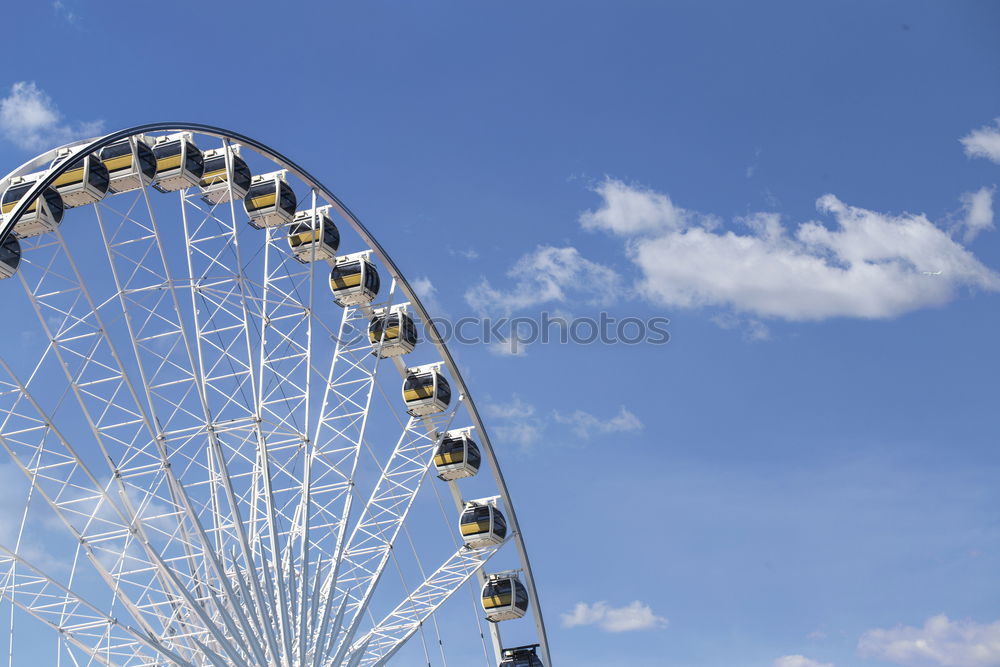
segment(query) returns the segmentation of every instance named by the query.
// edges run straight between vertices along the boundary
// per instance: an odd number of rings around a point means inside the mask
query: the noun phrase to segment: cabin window
[[[366,289],[373,293],[377,293],[380,287],[380,280],[378,274],[373,265],[368,264],[368,269],[365,273],[364,281],[364,285]]]
[[[450,402],[451,394],[450,387],[445,379],[441,376],[438,376],[437,389],[437,398],[442,402],[446,404]]]
[[[99,161],[95,157],[90,160],[90,166],[88,178],[90,185],[102,191],[106,191],[110,181],[110,177],[106,168],[104,168],[103,163]]]
[[[481,462],[481,455],[477,447],[470,441],[467,453],[465,457],[467,464],[472,467],[478,469]]]
[[[241,189],[245,189],[249,187],[252,177],[251,171],[244,161],[234,156],[233,160],[234,184]]]
[[[61,220],[64,209],[64,205],[62,199],[59,194],[50,188],[47,188],[43,194],[43,195],[53,218],[57,221]]]
[[[106,147],[101,152],[101,157],[105,160],[113,158],[125,156],[131,154],[131,147],[127,140],[122,142],[117,142]]]
[[[157,166],[156,158],[152,150],[145,143],[140,143],[136,146],[140,170],[142,174],[149,178],[153,178],[156,174]],[[127,146],[125,148],[131,148]]]
[[[186,146],[186,152],[184,162],[186,170],[192,173],[200,175],[202,173],[204,164],[202,153],[192,144],[188,143]]]

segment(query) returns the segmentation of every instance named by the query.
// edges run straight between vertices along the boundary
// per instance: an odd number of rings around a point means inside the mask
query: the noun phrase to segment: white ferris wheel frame
[[[386,268],[393,283],[420,317],[441,360],[440,364],[447,369],[457,399],[449,410],[433,417],[413,418],[404,430],[393,454],[404,464],[400,467],[386,464],[384,476],[396,475],[389,481],[394,488],[419,485],[425,471],[405,464],[416,459],[414,452],[425,454],[436,444],[428,434],[436,432],[443,435],[459,407],[465,407],[473,427],[477,432],[483,458],[488,464],[506,511],[509,537],[501,544],[474,552],[460,550],[435,572],[394,611],[366,637],[364,646],[352,645],[345,639],[332,663],[337,665],[350,653],[353,665],[380,665],[385,663],[443,601],[436,593],[445,587],[463,584],[474,575],[481,585],[485,582],[484,561],[508,541],[515,544],[520,562],[520,572],[529,598],[529,612],[533,617],[540,653],[545,665],[552,666],[544,622],[529,559],[512,500],[488,434],[455,360],[437,331],[429,313],[392,259],[371,233],[339,198],[304,169],[277,151],[247,136],[226,129],[203,124],[174,122],[145,124],[121,130],[100,138],[67,144],[77,155],[90,155],[115,142],[151,132],[191,132],[218,138],[227,146],[233,143],[252,149],[294,175],[312,190],[314,210],[319,204],[316,198],[321,197],[346,221]],[[26,591],[36,602],[35,609],[46,609],[36,601],[53,600],[53,609],[32,614],[61,632],[67,641],[90,653],[85,640],[89,627],[116,626],[114,630],[129,640],[179,664],[191,664],[181,656],[172,653],[156,639],[152,628],[127,628],[83,599],[73,598],[72,592],[12,551],[1,549],[0,559],[19,566],[17,584],[22,595]],[[0,244],[6,239],[27,209],[74,161],[66,159],[37,180],[0,225]],[[390,511],[363,516],[352,529],[374,535],[384,535],[383,528],[395,529],[387,544],[390,549],[405,515],[401,519]],[[213,637],[221,646],[240,638],[236,628],[252,629],[253,621],[236,612],[237,617],[223,619],[232,633]],[[380,551],[360,548],[353,561],[363,560],[366,554],[375,553],[384,557],[374,564],[375,574],[366,578],[371,587],[376,586],[389,557]],[[10,174],[23,174],[48,165],[59,151],[57,147],[34,158]],[[339,625],[351,595],[351,591],[343,597],[342,609],[325,609],[320,627],[328,631],[330,624]],[[257,627],[273,644],[284,644],[290,655],[299,651],[290,645],[290,634],[280,627],[275,631]],[[376,644],[381,641],[393,651],[374,662],[360,660],[370,643]],[[167,563],[154,553],[150,564],[165,581],[175,577]],[[502,646],[499,623],[488,623],[495,658],[500,659]],[[119,517],[122,530],[132,535],[141,529],[135,525],[137,514]],[[61,623],[71,613],[84,620],[78,626],[79,639]],[[40,407],[24,392],[28,398],[25,408],[35,410],[34,419],[41,423],[48,421]],[[455,481],[447,481],[459,514],[464,504]],[[353,311],[359,320],[363,309],[346,309],[340,332],[346,327],[358,328],[359,322],[349,322],[349,312]],[[237,578],[239,586],[260,586],[258,577]],[[346,638],[352,637],[364,614],[355,613],[354,628],[344,628]],[[213,664],[225,664],[222,657],[205,647],[205,654]],[[407,367],[399,357],[389,359],[404,376]],[[56,432],[70,459],[76,456],[69,444]],[[261,661],[263,656],[256,647],[241,647]],[[76,474],[90,475],[81,461],[76,458],[84,473],[75,467]],[[0,182],[0,193],[5,190],[10,181],[10,176]],[[271,230],[267,230],[267,246],[276,239]],[[216,562],[208,564],[221,573],[222,563]],[[273,500],[268,486],[266,502],[270,507]],[[143,389],[129,386],[128,390],[137,395]],[[218,627],[206,618],[205,626],[210,629]],[[95,488],[102,489],[102,485],[90,476]],[[354,567],[369,572],[368,568],[355,562]],[[138,612],[132,615],[140,622],[144,615]],[[264,396],[257,395],[258,404],[266,402]],[[268,573],[264,572],[264,583],[269,586]],[[409,497],[409,503],[417,491],[414,487]],[[396,496],[385,495],[390,504]],[[313,589],[314,594],[321,592],[318,584]],[[184,585],[176,585],[175,590],[184,590]],[[192,240],[188,238],[189,259]],[[73,610],[66,609],[71,598]],[[10,448],[5,440],[2,445],[10,452]],[[13,603],[25,608],[22,603],[12,599]],[[318,583],[321,567],[315,573]],[[332,602],[334,595],[327,595],[328,602]],[[189,600],[193,610],[199,606]],[[297,607],[304,610],[306,606],[304,602]],[[108,507],[116,507],[115,502],[109,502]],[[366,318],[359,324],[368,325]],[[130,381],[122,377],[123,385]],[[408,507],[396,508],[404,512]],[[319,650],[315,654],[318,665]],[[300,632],[299,641],[305,641]],[[306,587],[303,581],[303,598]],[[105,627],[104,632],[113,632]]]

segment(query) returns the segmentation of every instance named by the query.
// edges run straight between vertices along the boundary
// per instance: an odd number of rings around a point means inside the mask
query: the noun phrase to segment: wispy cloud
[[[717,220],[677,207],[666,195],[610,179],[596,190],[603,200],[600,208],[580,215],[580,224],[587,229],[601,229],[626,238],[626,250],[640,272],[638,292],[655,304],[683,308],[711,306],[760,318],[778,318],[788,320],[821,320],[834,317],[887,318],[927,307],[946,304],[964,287],[1000,292],[1000,275],[982,264],[971,252],[924,216],[917,214],[892,215],[850,206],[830,194],[818,198],[817,209],[834,220],[830,227],[818,221],[803,222],[793,230],[786,229],[777,213],[758,213],[734,220],[744,233],[716,230]],[[986,228],[981,204],[973,219],[979,230]],[[931,281],[924,272],[942,272]]]
[[[460,249],[448,248],[449,255],[461,257],[467,260],[472,261],[479,258],[479,252],[473,248]]]
[[[617,415],[608,419],[602,420],[589,413],[582,410],[577,410],[566,416],[555,411],[554,418],[558,423],[571,425],[574,433],[583,438],[589,438],[595,435],[605,435],[615,433],[636,432],[642,429],[643,425],[637,416],[628,410],[625,406],[621,406]]]
[[[80,14],[71,7],[68,1],[60,0],[55,0],[52,4],[53,9],[60,18],[71,24],[77,24],[81,18]]]
[[[491,418],[490,430],[500,438],[515,443],[526,449],[540,441],[547,428],[553,423],[570,426],[574,434],[583,439],[589,439],[595,436],[641,431],[643,427],[641,420],[624,406],[620,406],[618,413],[608,418],[603,419],[582,410],[576,410],[565,415],[555,410],[548,415],[537,415],[535,406],[525,401],[515,393],[509,402],[493,402],[485,404],[484,413]]]
[[[1000,620],[987,624],[981,624],[971,620],[952,621],[945,615],[937,615],[927,619],[923,627],[899,626],[889,629],[875,629],[867,631],[859,640],[858,649],[862,656],[911,667],[995,667],[1000,665]]]
[[[498,289],[485,279],[465,292],[465,300],[478,313],[500,312],[507,314],[530,307],[553,302],[564,302],[572,295],[579,296],[588,303],[606,303],[621,292],[621,280],[617,273],[611,268],[584,258],[576,248],[540,245],[533,251],[520,258],[507,274],[516,281],[511,289]]]
[[[582,602],[577,603],[570,612],[561,614],[562,623],[565,628],[593,625],[605,631],[614,633],[644,630],[653,630],[665,628],[669,621],[665,618],[654,614],[649,605],[638,600],[624,606],[616,608],[603,601],[590,604]]]
[[[736,330],[740,332],[744,340],[755,342],[769,340],[771,336],[769,327],[760,320],[750,317],[742,317],[730,312],[724,312],[716,315],[711,318],[712,322],[721,328],[729,330]]]
[[[780,657],[773,662],[773,667],[834,667],[833,663],[825,663],[811,659],[799,654]]]
[[[40,150],[54,147],[78,139],[99,135],[103,129],[103,120],[73,123],[64,123],[62,117],[51,98],[33,82],[22,81],[13,84],[9,94],[0,100],[0,136],[21,148],[27,150]]]
[[[996,188],[990,187],[983,187],[976,191],[965,193],[960,197],[965,215],[963,223],[965,230],[963,238],[964,243],[970,243],[980,232],[994,229],[993,196]]]
[[[543,433],[543,429],[536,420],[521,420],[512,422],[500,424],[491,429],[501,441],[505,441],[519,446],[523,450],[527,450],[540,441]]]
[[[538,417],[534,406],[522,400],[520,396],[514,394],[510,401],[501,403],[493,402],[485,404],[484,409],[485,414],[491,419],[490,432],[495,435],[497,440],[510,442],[517,445],[523,450],[527,450],[540,441],[545,427],[544,420]]]
[[[1000,117],[994,121],[996,127],[984,126],[971,132],[960,140],[967,155],[971,157],[982,157],[1000,164]]]
[[[522,418],[534,415],[535,411],[534,406],[525,402],[515,393],[510,402],[502,403],[488,403],[485,408],[487,415],[493,417],[505,419],[516,418]]]
[[[493,355],[506,357],[523,357],[527,355],[527,350],[528,344],[519,342],[516,338],[504,339],[492,341],[486,349]]]
[[[428,277],[419,277],[408,282],[411,287],[427,310],[432,318],[446,316],[446,312],[438,297],[438,291],[432,282]]]

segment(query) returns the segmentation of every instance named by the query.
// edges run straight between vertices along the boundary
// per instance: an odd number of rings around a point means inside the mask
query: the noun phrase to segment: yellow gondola
[[[10,234],[7,238],[0,246],[0,279],[4,279],[12,277],[16,272],[20,262],[21,255],[20,244],[17,238],[14,234]]]
[[[408,369],[403,383],[402,392],[408,413],[413,416],[425,416],[441,412],[447,408],[451,398],[451,391],[450,386],[444,376],[438,371],[439,363]]]
[[[389,358],[412,352],[417,342],[417,329],[405,306],[395,306],[390,309],[382,308],[375,310],[369,324],[369,339],[374,348],[373,353],[382,358]]]
[[[290,222],[295,214],[297,203],[296,195],[290,185],[286,181],[287,171],[281,170],[275,172],[254,176],[249,189],[244,198],[244,207],[250,219],[250,224],[256,228],[276,227]]]
[[[205,151],[204,156],[204,167],[200,183],[202,194],[202,200],[211,205],[243,199],[249,189],[252,179],[251,171],[245,161],[241,158],[239,145],[230,145],[227,151],[226,147]],[[229,156],[227,161],[227,152]]]
[[[72,160],[69,168],[57,177],[51,186],[61,195],[65,208],[71,208],[94,203],[102,199],[108,192],[110,179],[109,172],[97,155],[82,155],[73,159],[76,152],[72,148],[59,149],[56,159],[51,163],[51,169],[68,160]]]
[[[501,660],[498,667],[545,667],[537,654],[538,643],[524,646],[503,649]]]
[[[481,464],[481,454],[477,445],[469,436],[469,429],[464,429],[460,431],[449,431],[438,445],[435,452],[434,463],[438,478],[445,481],[450,481],[463,478],[471,477],[477,474]]]
[[[330,287],[337,304],[343,307],[370,304],[377,295],[380,287],[380,277],[374,265],[368,258],[369,251],[361,252],[339,258],[330,273]]]
[[[497,622],[522,618],[526,613],[528,606],[528,597],[526,589],[520,581],[516,571],[488,574],[487,579],[482,589],[482,605],[486,613],[486,618],[491,622]]]
[[[289,245],[296,260],[303,263],[307,263],[318,260],[335,261],[340,241],[339,231],[330,216],[331,206],[323,206],[318,208],[300,211],[295,214],[290,229],[288,239]]]
[[[498,508],[491,502],[485,502],[469,501],[465,506],[459,520],[460,533],[467,547],[475,549],[496,545],[503,542],[507,534],[507,526],[505,518]]]
[[[100,157],[110,176],[109,190],[116,194],[138,189],[152,183],[157,174],[157,160],[152,149],[147,143],[145,137],[139,135],[110,144],[101,150]]]
[[[41,197],[30,204],[24,212],[13,229],[13,233],[19,238],[26,238],[43,234],[55,230],[61,221],[64,213],[64,207],[60,195],[52,188],[46,188],[42,193]],[[22,177],[13,177],[10,185],[0,200],[0,209],[5,217],[11,215],[19,202],[35,184],[36,180],[27,180]]]
[[[188,131],[156,138],[152,148],[157,164],[156,179],[152,186],[163,193],[199,186],[204,169],[203,154],[194,143],[192,135]]]

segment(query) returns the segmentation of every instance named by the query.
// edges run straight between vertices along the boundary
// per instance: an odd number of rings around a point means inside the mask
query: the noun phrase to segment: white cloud
[[[798,654],[780,657],[773,662],[773,667],[833,667],[833,663],[822,663]]]
[[[605,199],[600,209],[580,215],[583,227],[599,227],[628,236],[627,252],[640,271],[639,293],[654,303],[675,307],[716,306],[762,318],[780,318],[788,320],[821,320],[833,317],[886,318],[950,301],[962,287],[1000,291],[1000,276],[923,215],[911,214],[891,215],[846,205],[831,194],[817,200],[818,210],[833,217],[832,228],[815,221],[802,223],[792,232],[786,229],[777,214],[759,213],[737,220],[749,233],[714,232],[714,221],[695,214],[674,214],[678,209],[651,190],[634,188],[610,179],[598,191]],[[922,272],[943,272],[932,281]]]
[[[1000,118],[995,120],[996,127],[985,126],[973,131],[959,141],[964,145],[965,154],[971,157],[983,157],[1000,164]]]
[[[509,403],[487,403],[484,410],[488,416],[505,419],[531,417],[535,412],[534,406],[525,402],[515,393]]]
[[[527,355],[527,344],[519,342],[517,338],[512,338],[505,340],[496,340],[489,343],[487,349],[490,353],[498,356],[519,357],[523,357]]]
[[[33,82],[20,81],[12,85],[9,96],[0,99],[0,133],[5,139],[26,150],[39,150],[55,147],[75,139],[92,137],[101,133],[104,121],[93,121],[73,124],[63,123],[61,116],[52,99]]]
[[[594,435],[629,432],[635,432],[642,429],[643,425],[636,415],[621,406],[618,414],[610,419],[602,420],[589,413],[579,409],[568,415],[563,415],[557,412],[553,413],[555,420],[560,423],[572,425],[574,433],[583,438],[589,438]]]
[[[535,407],[523,401],[518,395],[514,394],[510,402],[504,403],[487,403],[484,407],[484,413],[493,420],[489,427],[490,433],[495,435],[496,440],[508,442],[518,445],[523,450],[528,449],[540,440],[544,430],[544,424],[542,420],[535,416]]]
[[[927,619],[923,627],[900,626],[890,629],[875,629],[865,632],[859,640],[858,649],[863,656],[912,667],[1000,667],[1000,620],[987,624],[980,624],[970,620],[952,621],[945,615],[938,615]]]
[[[72,10],[66,3],[61,0],[55,0],[52,4],[52,6],[57,15],[61,17],[69,23],[74,24],[78,22],[80,18],[79,14]]]
[[[538,442],[541,438],[543,429],[536,420],[530,421],[523,421],[497,425],[490,430],[496,434],[498,440],[515,444],[521,447],[521,449],[527,449]]]
[[[983,187],[974,192],[965,193],[960,197],[966,216],[964,221],[965,233],[963,239],[964,243],[969,243],[982,231],[994,229],[993,195],[996,188],[988,187]]]
[[[585,211],[578,220],[585,229],[600,229],[622,235],[629,235],[668,228],[677,229],[683,228],[691,217],[691,213],[673,204],[669,196],[640,186],[630,186],[616,179],[607,178],[591,189],[604,200],[603,206],[594,211]]]
[[[604,303],[621,294],[621,280],[617,273],[609,267],[587,260],[573,247],[556,248],[551,246],[539,245],[536,249],[520,258],[514,265],[507,275],[515,279],[515,286],[508,291],[496,289],[485,279],[479,284],[466,291],[465,299],[472,308],[481,313],[499,311],[508,314],[515,311],[549,302],[565,302],[571,292],[583,293],[586,301],[593,303]]]
[[[466,249],[458,249],[448,248],[449,255],[462,257],[467,260],[472,261],[479,258],[479,254],[478,251],[471,247]]]
[[[428,277],[419,277],[409,282],[410,286],[429,313],[432,318],[444,316],[445,311],[437,296],[438,292],[436,288]]]
[[[570,612],[561,614],[563,626],[568,628],[585,625],[594,625],[605,631],[614,633],[631,631],[660,629],[666,627],[668,623],[667,619],[654,614],[648,605],[640,601],[635,601],[625,606],[617,608],[612,607],[602,601],[589,604],[580,601]]]
[[[752,318],[746,318],[727,312],[716,314],[710,319],[721,328],[729,330],[736,330],[740,332],[744,340],[751,341],[762,341],[771,339],[770,329],[762,321]]]

